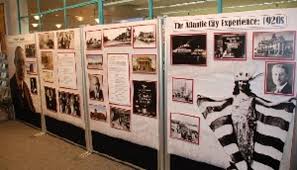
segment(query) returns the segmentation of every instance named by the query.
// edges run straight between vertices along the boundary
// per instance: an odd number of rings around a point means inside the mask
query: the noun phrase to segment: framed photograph
[[[38,34],[39,42],[39,48],[42,49],[54,49],[54,32],[50,32],[46,33],[42,33]]]
[[[133,81],[134,92],[133,93],[133,113],[139,115],[156,118],[157,114],[157,93],[156,82],[138,81]]]
[[[193,79],[178,78],[174,78],[173,76],[172,81],[172,100],[175,101],[180,102],[193,104]]]
[[[43,70],[42,73],[42,79],[43,81],[53,83],[54,82],[54,78],[53,71],[49,70]]]
[[[46,70],[52,70],[54,69],[53,62],[53,52],[49,51],[41,51],[41,69]]]
[[[87,63],[87,68],[89,69],[93,69],[102,70],[103,68],[103,55],[101,54],[88,54],[86,55]]]
[[[56,67],[57,67],[58,83],[59,87],[61,87],[71,89],[77,89],[77,75],[76,66],[75,53],[73,52],[60,52],[58,53],[57,54],[57,59],[58,61]]]
[[[74,32],[72,29],[71,31],[67,31],[57,32],[58,45],[58,49],[74,49],[74,42],[75,44],[74,36]]]
[[[291,96],[295,94],[294,92],[295,80],[295,63],[293,62],[266,62],[265,83],[265,93],[279,95],[286,95]]]
[[[37,86],[37,82],[36,77],[30,77],[30,88],[31,94],[37,95],[38,93]]]
[[[88,31],[85,33],[85,37],[86,41],[85,43],[87,51],[88,50],[100,50],[102,46],[102,32],[101,30],[98,30],[94,31]]]
[[[131,27],[124,27],[120,28],[108,29],[104,30],[103,34],[103,38],[104,44],[103,42],[104,47],[114,47],[127,46],[131,46],[132,40],[132,34]]]
[[[133,47],[136,48],[156,48],[156,36],[155,25],[143,25],[141,26],[134,26],[133,29],[133,39],[134,39],[133,43]]]
[[[35,58],[36,56],[36,48],[35,44],[26,44],[25,47],[25,54],[27,58]]]
[[[110,111],[111,127],[117,129],[121,130],[130,131],[131,119],[131,112],[130,110],[122,109],[123,108],[110,107]]]
[[[246,54],[246,33],[215,33],[214,36],[214,59],[217,60],[245,60],[247,59]]]
[[[156,55],[154,54],[134,54],[136,55],[132,55],[132,61],[133,69],[133,73],[156,73]]]
[[[171,38],[171,64],[185,64],[202,66],[206,66],[207,64],[207,47],[206,34],[195,34],[191,35],[172,35]]]
[[[89,106],[89,110],[90,118],[93,120],[99,121],[103,121],[106,122],[107,120],[107,113],[106,106],[102,105],[94,105],[90,104]]]
[[[256,59],[265,59],[269,60],[274,59],[284,60],[289,59],[287,60],[292,60],[294,59],[295,51],[295,36],[296,32],[294,31],[282,31],[280,32],[254,32],[253,35],[253,58]]]
[[[88,74],[89,80],[89,94],[90,100],[93,100],[103,102],[104,100],[103,89],[102,91],[103,87],[103,75],[97,74]]]
[[[200,122],[200,118],[195,116],[179,113],[170,113],[170,137],[195,144],[199,144]]]
[[[57,108],[56,93],[55,88],[48,87],[44,86],[45,93],[46,105],[47,109],[51,111],[57,112]]]
[[[27,74],[37,74],[37,63],[33,62],[26,62],[25,67],[26,65],[26,70]]]
[[[78,94],[68,93],[70,92],[59,91],[59,99],[58,97],[59,103],[59,112],[62,113],[77,117],[79,117],[81,116],[80,105],[80,98]]]

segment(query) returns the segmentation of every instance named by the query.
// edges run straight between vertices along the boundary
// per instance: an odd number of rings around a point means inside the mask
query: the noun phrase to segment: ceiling
[[[192,15],[213,14],[217,13],[216,0],[154,0],[154,16],[177,16]],[[148,17],[148,0],[104,0],[104,13],[105,23],[110,23],[121,22],[133,19],[143,19]],[[288,8],[297,7],[297,0],[227,0],[223,0],[223,12],[233,12],[257,10],[283,8]],[[88,24],[92,25],[97,24],[95,20],[98,16],[97,9],[97,3],[83,7],[70,9],[67,9],[67,24],[69,28],[75,27],[79,27],[79,25],[84,25]],[[42,16],[41,23],[42,21],[42,30],[52,30],[57,29],[55,25],[59,23],[64,26],[64,12],[62,11],[53,13]],[[40,0],[40,8],[41,12],[49,10],[63,7],[63,0]],[[22,0],[27,1],[28,7],[28,13],[31,14],[37,13],[37,7],[36,0]],[[72,5],[88,1],[90,0],[67,0],[67,5]],[[38,21],[30,17],[29,22],[31,32],[39,29],[37,28],[33,28],[31,23],[38,23]]]

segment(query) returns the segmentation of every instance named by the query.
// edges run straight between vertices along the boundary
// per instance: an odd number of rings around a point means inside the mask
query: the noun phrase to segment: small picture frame
[[[104,47],[120,47],[131,46],[132,42],[132,27],[123,27],[119,28],[105,29],[103,32],[103,43]]]
[[[110,111],[111,127],[117,129],[126,131],[130,131],[131,125],[131,110],[124,109],[122,108],[114,107],[110,107]]]
[[[179,78],[172,77],[172,100],[178,102],[193,104],[193,89],[194,83],[193,79]]]
[[[139,25],[137,26],[133,26],[133,47],[136,48],[156,48],[156,30],[155,25]]]
[[[156,55],[154,54],[135,54],[133,55],[132,56],[132,65],[133,73],[153,74],[156,73],[156,65],[157,67],[156,60]]]

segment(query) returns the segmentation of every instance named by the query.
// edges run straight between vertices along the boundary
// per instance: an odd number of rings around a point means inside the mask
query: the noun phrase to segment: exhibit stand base
[[[81,128],[65,122],[57,120],[48,116],[45,116],[47,131],[53,134],[66,139],[67,140],[76,144],[86,147],[85,136],[85,130]]]
[[[39,128],[41,128],[41,114],[39,113],[15,113],[15,118],[18,120],[25,122],[25,123],[33,126]]]
[[[94,131],[92,131],[92,137],[93,149],[98,152],[104,154],[108,155],[115,158],[125,162],[127,162],[142,168],[149,170],[153,170],[157,169],[158,155],[158,151],[155,149],[149,147],[143,146],[136,144],[120,139],[111,137]]]
[[[223,169],[212,165],[206,164],[208,163],[199,162],[182,157],[172,154],[170,154],[170,169],[173,170],[178,170],[182,169],[193,170],[199,169],[204,170],[223,170]]]

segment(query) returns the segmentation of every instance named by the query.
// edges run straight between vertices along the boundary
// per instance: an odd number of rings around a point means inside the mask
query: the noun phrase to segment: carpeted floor
[[[85,150],[77,146],[68,143],[62,140],[49,135],[46,135],[35,137],[34,134],[41,132],[18,121],[0,121],[0,170],[77,170],[132,170],[133,168],[101,156],[94,154],[82,159],[79,155],[85,152]]]

